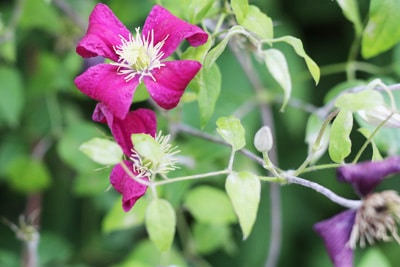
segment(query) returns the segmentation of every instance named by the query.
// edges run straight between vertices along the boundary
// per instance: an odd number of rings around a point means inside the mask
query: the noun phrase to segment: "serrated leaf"
[[[203,223],[214,224],[226,224],[235,223],[237,219],[231,203],[228,197],[224,191],[215,188],[210,186],[199,186],[188,192],[184,201],[184,205],[190,212],[196,220]]]
[[[260,181],[257,176],[249,172],[242,172],[238,173],[234,173],[230,174],[226,180],[225,185],[226,190],[229,197],[233,205],[233,207],[239,219],[239,223],[241,227],[243,234],[243,239],[247,238],[251,232],[253,226],[257,216],[257,213],[260,200],[261,185]]]
[[[96,137],[82,144],[79,149],[91,159],[95,162],[104,165],[114,165],[122,161],[123,152],[119,145],[113,141],[106,139]]]
[[[232,116],[228,117],[221,117],[217,120],[216,125],[217,123],[217,131],[225,141],[231,145],[233,150],[237,151],[244,147],[246,143],[245,138],[245,130],[242,125],[239,119]]]
[[[284,100],[281,109],[283,110],[287,104],[290,97],[292,88],[291,77],[289,71],[288,66],[285,55],[280,51],[276,49],[269,49],[263,51],[264,56],[264,60],[267,68],[273,77],[278,83],[282,88],[284,92]]]
[[[328,151],[331,158],[334,162],[339,163],[343,163],[344,159],[350,154],[351,150],[351,141],[349,136],[351,132],[353,124],[353,119],[352,112],[345,109],[341,109],[332,124],[330,136],[329,147]]]
[[[273,38],[273,26],[272,19],[269,17],[264,13],[257,7],[253,5],[250,5],[246,16],[244,20],[238,23],[248,30],[253,32],[258,35],[261,39],[269,39]]]
[[[248,13],[249,7],[248,0],[231,0],[231,6],[232,10],[236,17],[236,18],[240,25],[242,23],[246,17]]]
[[[22,80],[19,74],[16,70],[11,68],[1,67],[0,70],[0,121],[4,120],[6,124],[11,127],[16,127],[19,123],[20,117],[21,117],[24,100],[24,97],[22,85]]]
[[[335,102],[335,106],[339,108],[349,110],[354,112],[360,110],[364,109],[368,109],[380,106],[384,104],[384,100],[382,94],[377,91],[371,90],[365,90],[360,92],[354,93],[345,93],[338,96]]]
[[[16,191],[23,193],[30,193],[39,192],[44,190],[49,187],[51,181],[50,174],[46,166],[43,162],[31,157],[25,156],[20,156],[12,161],[8,167],[6,172],[7,176],[7,181],[10,187]]]
[[[317,64],[307,55],[305,51],[302,43],[301,40],[292,36],[285,36],[278,39],[287,43],[292,46],[297,54],[304,59],[309,70],[316,84],[318,84],[320,77],[320,70]]]
[[[337,0],[337,2],[342,10],[343,13],[346,18],[353,23],[354,27],[355,27],[356,35],[360,34],[362,30],[362,24],[361,22],[358,8],[358,4],[356,0]]]
[[[165,251],[169,250],[172,244],[174,238],[176,222],[176,216],[175,211],[169,202],[163,199],[154,199],[149,205],[146,210],[145,219],[145,225],[150,239],[156,246],[160,251]]]
[[[200,123],[202,128],[204,128],[214,113],[216,103],[220,94],[221,88],[221,74],[218,66],[215,64],[208,70],[204,68],[200,71],[199,78],[199,84],[198,103],[200,115]]]
[[[119,230],[128,229],[142,224],[144,221],[145,214],[148,203],[144,198],[139,199],[135,204],[135,208],[128,212],[124,212],[121,206],[121,198],[119,198],[105,216],[102,222],[102,230],[104,233],[108,233]]]
[[[362,54],[364,58],[370,58],[379,54],[389,49],[400,41],[400,29],[398,26],[398,15],[400,12],[400,1],[396,0],[371,0],[369,14],[369,19],[363,33],[362,44]]]

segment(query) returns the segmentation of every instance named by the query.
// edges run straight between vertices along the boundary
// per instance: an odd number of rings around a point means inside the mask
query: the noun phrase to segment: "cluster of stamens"
[[[368,244],[372,244],[376,241],[390,241],[393,237],[400,245],[400,238],[398,234],[397,226],[400,222],[400,197],[396,191],[390,190],[371,194],[366,197],[361,207],[357,211],[354,224],[348,244],[350,248],[354,249],[359,242],[360,247],[364,247]]]

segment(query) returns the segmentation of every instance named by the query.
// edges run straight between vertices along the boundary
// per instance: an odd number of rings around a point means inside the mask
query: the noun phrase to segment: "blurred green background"
[[[39,250],[41,266],[152,266],[157,259],[157,251],[147,242],[145,228],[141,225],[113,231],[122,225],[118,221],[121,217],[119,196],[112,190],[107,191],[109,168],[104,168],[92,162],[79,151],[79,145],[93,137],[109,135],[107,129],[91,121],[91,113],[96,103],[80,93],[73,83],[74,77],[92,63],[81,58],[75,53],[75,45],[85,32],[89,14],[97,2],[93,0],[4,0],[0,5],[0,216],[17,224],[20,214],[40,209],[40,228],[41,240]],[[329,66],[346,61],[353,38],[353,27],[344,17],[336,1],[299,0],[250,0],[274,20],[276,36],[292,35],[301,39],[307,52],[323,69],[320,84],[315,87],[302,59],[297,56],[289,46],[277,45],[287,57],[293,80],[293,97],[320,107],[327,92],[346,78],[343,68],[336,71]],[[322,241],[312,230],[312,225],[341,211],[340,207],[311,190],[292,185],[281,188],[282,208],[282,249],[278,267],[314,267],[331,266]],[[222,235],[214,247],[212,238],[203,240],[196,253],[189,253],[187,248],[181,248],[182,241],[177,237],[178,258],[185,258],[187,266],[244,267],[263,267],[267,258],[270,235],[269,185],[264,183],[258,219],[249,239],[243,241],[240,229],[236,224],[215,231]],[[304,160],[307,150],[304,140],[304,131],[308,113],[289,106],[284,114],[279,111],[280,103],[273,107],[275,121],[279,167],[286,169],[296,168]],[[250,84],[231,51],[227,51],[217,60],[222,76],[222,90],[213,119],[207,124],[206,131],[214,132],[215,120],[218,116],[229,116],[253,94]],[[179,175],[223,168],[229,155],[229,148],[215,149],[215,145],[183,134],[176,139],[184,155],[194,159],[196,163],[194,167],[178,170]],[[141,0],[113,0],[105,1],[130,30],[141,25],[155,1]],[[20,266],[22,244],[5,222],[0,225],[0,266]],[[381,77],[394,82],[398,79],[399,46],[368,61],[381,67],[373,74],[357,73],[360,80]],[[191,183],[164,186],[165,194],[178,209],[179,216],[186,218],[178,234],[192,233],[195,225],[188,211],[179,206]],[[382,253],[390,266],[400,266],[399,247],[393,243],[376,245],[373,249],[357,250],[356,257],[363,267],[369,266],[361,260],[367,256],[380,258]],[[336,183],[333,170],[310,173],[305,178],[316,180],[344,197],[351,198],[356,197],[349,185]],[[259,112],[254,106],[241,118],[246,130],[248,147],[252,150],[252,137],[261,124]],[[186,103],[183,108],[184,122],[200,127],[196,103]],[[272,92],[279,92],[278,87],[261,64],[256,64],[266,86]],[[244,158],[239,158],[237,168],[262,172],[253,163]],[[391,178],[380,187],[400,189],[400,182]],[[203,182],[223,189],[224,177]],[[362,17],[368,12],[369,1],[359,0]],[[355,133],[354,140],[357,147],[363,139]],[[330,162],[325,156],[321,162]]]

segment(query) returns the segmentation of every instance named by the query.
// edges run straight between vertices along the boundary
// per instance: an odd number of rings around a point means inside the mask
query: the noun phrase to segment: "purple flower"
[[[198,46],[204,44],[209,36],[200,28],[176,17],[159,5],[155,5],[150,12],[144,24],[142,34],[137,27],[135,38],[106,5],[101,3],[96,5],[89,18],[89,24],[86,34],[79,42],[76,49],[77,53],[85,58],[99,56],[107,58],[114,62],[99,64],[90,68],[74,80],[78,89],[90,97],[106,105],[110,112],[115,116],[121,119],[125,117],[129,110],[135,90],[139,84],[143,81],[150,95],[159,106],[166,109],[174,108],[178,103],[186,87],[201,68],[201,63],[191,60],[179,60],[165,61],[177,48],[185,38],[191,46]]]
[[[156,118],[155,113],[151,110],[142,108],[128,113],[124,119],[119,119],[112,114],[104,104],[98,103],[92,116],[94,121],[105,123],[107,123],[115,140],[121,147],[126,157],[132,160],[132,155],[134,155],[134,146],[131,140],[131,135],[135,133],[142,133],[149,134],[154,137],[156,132]],[[117,164],[113,169],[110,176],[110,182],[114,189],[122,195],[122,205],[125,212],[129,211],[140,197],[146,193],[147,186],[134,180],[124,169],[121,164]],[[148,177],[139,172],[140,166],[136,166],[137,162],[130,160],[124,160],[124,163],[134,175],[136,175],[138,179],[143,179],[144,181],[148,181]]]
[[[377,193],[372,193],[372,191],[386,176],[400,172],[400,157],[394,156],[381,161],[369,162],[364,162],[356,164],[343,165],[337,169],[337,177],[339,181],[351,183],[357,193],[361,194],[363,201],[360,207],[356,209],[349,209],[329,219],[320,222],[314,225],[314,229],[323,239],[329,255],[335,267],[353,267],[353,251],[358,241],[362,247],[367,243],[372,244],[376,240],[388,241],[390,238],[389,234],[399,242],[400,240],[397,234],[397,223],[400,218],[400,198],[395,191],[385,191]]]

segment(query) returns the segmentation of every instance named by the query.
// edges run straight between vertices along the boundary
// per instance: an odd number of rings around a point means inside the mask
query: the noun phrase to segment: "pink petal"
[[[83,57],[87,57],[102,56],[110,59],[114,61],[118,61],[118,56],[115,52],[113,46],[119,45],[121,42],[121,35],[127,40],[130,34],[128,30],[105,4],[100,3],[95,6],[89,18],[89,23],[87,31],[85,35],[77,45],[76,52]]]
[[[356,191],[358,193],[364,196],[371,192],[386,176],[400,172],[400,156],[393,156],[383,160],[370,162],[370,161],[353,164],[344,165],[338,168],[337,169],[337,177],[339,181],[347,182],[352,184]]]
[[[177,105],[185,89],[190,82],[201,68],[201,64],[199,62],[190,60],[179,60],[175,61],[164,62],[165,66],[158,69],[154,69],[152,73],[156,80],[155,82],[151,77],[145,77],[144,82],[150,95],[159,106],[165,109],[172,109]]]
[[[156,118],[156,114],[152,110],[148,109],[142,108],[129,112],[124,119],[120,119],[113,116],[113,115],[103,103],[99,103],[96,107],[92,117],[96,121],[102,122],[106,122],[111,130],[113,137],[123,150],[125,155],[130,156],[132,152],[133,145],[131,139],[131,135],[134,133],[144,133],[152,135],[154,137],[156,133],[157,123]]]
[[[208,34],[199,27],[178,18],[172,14],[166,9],[158,5],[155,5],[150,12],[145,22],[143,29],[143,36],[148,36],[149,31],[154,30],[154,43],[156,44],[166,38],[165,43],[161,50],[164,54],[163,59],[171,55],[177,48],[181,42],[185,39],[193,46],[198,46],[204,44],[208,38]]]
[[[124,81],[124,76],[117,74],[117,67],[110,64],[99,64],[90,68],[75,79],[75,83],[78,89],[90,97],[105,104],[112,113],[117,117],[124,118],[129,110],[132,100],[134,92],[138,84],[138,78],[134,78],[128,82]]]
[[[131,177],[128,175],[120,164],[117,164],[113,169],[110,176],[110,182],[113,187],[117,191],[122,194],[122,205],[125,212],[127,212],[133,207],[137,200],[145,194],[147,186],[137,182]],[[128,161],[123,161],[132,173],[133,171],[132,162]]]
[[[329,255],[335,267],[353,267],[353,251],[346,245],[350,237],[351,231],[354,224],[356,211],[354,210],[347,210],[331,218],[320,222],[314,225],[314,229],[323,239]]]

